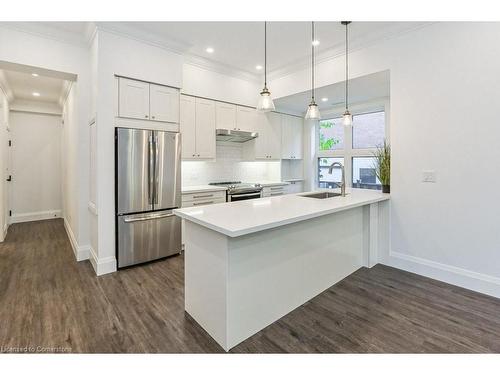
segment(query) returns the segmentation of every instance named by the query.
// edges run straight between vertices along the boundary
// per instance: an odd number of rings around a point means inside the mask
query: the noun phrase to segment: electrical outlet
[[[434,170],[425,170],[423,171],[422,172],[422,182],[429,183],[436,183],[436,174]]]

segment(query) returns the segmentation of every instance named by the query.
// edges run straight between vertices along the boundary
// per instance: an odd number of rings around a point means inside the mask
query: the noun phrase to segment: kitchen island
[[[379,248],[388,248],[389,220],[388,195],[376,191],[352,189],[347,196],[322,199],[306,197],[304,193],[179,209],[173,212],[185,220],[185,309],[224,349],[228,350],[309,300],[363,266],[371,267],[378,262]]]

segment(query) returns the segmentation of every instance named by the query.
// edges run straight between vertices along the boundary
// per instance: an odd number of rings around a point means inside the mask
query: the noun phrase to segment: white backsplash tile
[[[258,182],[261,181],[279,181],[281,178],[281,165],[280,161],[242,161],[242,145],[234,143],[222,143],[218,142],[216,152],[216,161],[182,161],[182,186],[202,185],[210,182],[231,181]]]

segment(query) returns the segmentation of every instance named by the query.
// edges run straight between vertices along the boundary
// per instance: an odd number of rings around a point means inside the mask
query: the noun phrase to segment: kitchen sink
[[[300,196],[305,197],[320,199],[324,199],[336,197],[341,195],[340,193],[330,192],[320,192],[316,193],[314,193],[302,195]]]

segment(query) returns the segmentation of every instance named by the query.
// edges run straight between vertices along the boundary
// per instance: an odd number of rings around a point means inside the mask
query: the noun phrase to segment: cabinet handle
[[[271,187],[270,190],[283,190],[283,187],[273,187],[275,188]]]
[[[145,118],[148,118],[148,115],[145,115]]]
[[[199,157],[200,157],[200,154],[196,155]]]
[[[212,204],[215,202],[213,201],[207,201],[205,202],[195,202],[194,201],[193,206],[202,205],[208,204]]]
[[[193,154],[191,155],[194,157],[197,155]]]
[[[152,116],[152,119],[155,119],[155,116]]]

